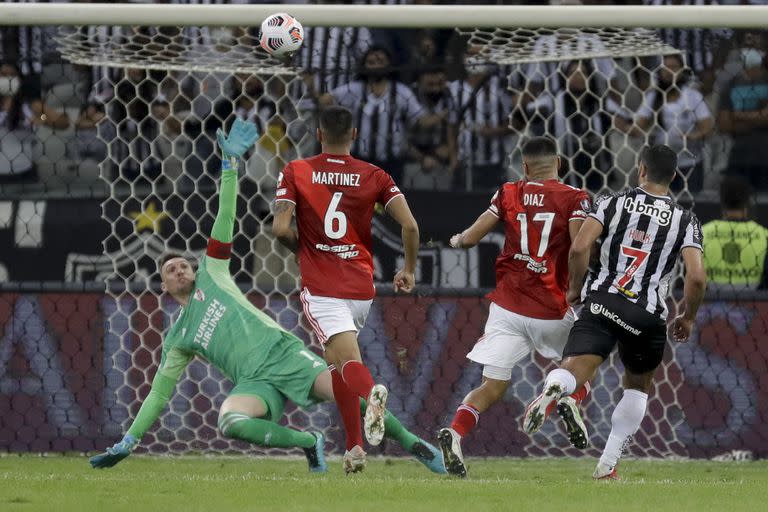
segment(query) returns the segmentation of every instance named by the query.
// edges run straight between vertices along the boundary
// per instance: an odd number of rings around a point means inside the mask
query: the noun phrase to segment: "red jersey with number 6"
[[[522,181],[504,184],[493,197],[488,211],[499,218],[505,225],[505,246],[496,261],[496,288],[487,296],[490,300],[507,310],[527,317],[541,319],[563,319],[568,307],[565,296],[568,288],[568,254],[571,244],[569,226],[570,221],[584,221],[591,208],[590,199],[586,192],[552,179],[543,181]]]
[[[392,199],[402,194],[390,176],[380,168],[351,156],[322,153],[309,159],[292,161],[285,168],[279,180],[275,201],[289,201],[294,203],[299,242],[298,256],[303,286],[313,295],[347,299],[366,300],[374,298],[371,222],[376,202],[386,206]]]

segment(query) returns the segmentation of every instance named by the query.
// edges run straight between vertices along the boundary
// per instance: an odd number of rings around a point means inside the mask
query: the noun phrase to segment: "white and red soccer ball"
[[[278,58],[283,58],[290,57],[300,48],[304,38],[304,31],[302,25],[297,19],[286,13],[277,13],[269,16],[262,22],[259,40],[261,47],[271,55]]]

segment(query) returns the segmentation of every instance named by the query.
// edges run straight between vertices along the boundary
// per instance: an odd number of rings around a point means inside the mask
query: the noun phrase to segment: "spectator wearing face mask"
[[[34,161],[37,141],[34,130],[39,126],[47,126],[54,129],[66,128],[69,124],[68,115],[51,108],[25,88],[22,84],[22,78],[17,67],[9,63],[2,63],[0,67],[0,181],[7,183],[12,182],[26,182],[35,179],[36,174]]]
[[[158,134],[158,123],[150,114],[150,106],[158,95],[157,84],[160,80],[145,70],[136,68],[127,68],[122,71],[123,77],[116,83],[114,96],[117,101],[110,102],[110,119],[112,126],[104,132],[114,132],[114,137],[109,138],[109,148],[112,164],[112,170],[116,177],[122,177],[132,182],[137,182],[146,185],[161,174],[161,164],[153,153],[151,143]]]
[[[390,174],[397,184],[401,181],[409,147],[408,138],[408,128],[417,125],[425,128],[435,126],[441,122],[441,117],[427,115],[410,87],[396,80],[390,52],[383,46],[373,46],[364,54],[358,79],[335,89],[329,94],[321,96],[319,102],[321,107],[336,103],[352,111],[358,133],[352,148],[352,154],[356,157],[370,162],[380,167]]]
[[[441,118],[441,123],[431,127],[414,126],[411,130],[410,137],[409,161],[406,166],[405,177],[403,184],[406,188],[421,189],[448,190],[452,185],[454,172],[458,163],[456,140],[457,110],[455,101],[447,87],[445,72],[442,68],[433,66],[422,69],[415,87],[417,98],[427,114]]]
[[[569,61],[565,67],[565,88],[555,95],[548,130],[557,140],[563,161],[561,172],[569,184],[578,188],[587,188],[595,193],[606,186],[605,178],[611,166],[610,155],[606,149],[605,135],[610,125],[610,119],[597,92],[595,67],[593,60]]]
[[[652,144],[665,144],[678,153],[678,173],[670,187],[673,192],[679,192],[685,188],[692,193],[700,191],[703,183],[703,170],[702,166],[703,140],[711,133],[714,126],[714,120],[701,92],[689,85],[690,70],[685,69],[682,56],[678,54],[665,56],[657,74],[656,87],[647,91],[643,103],[637,113],[634,124],[631,128],[641,135],[649,134]]]
[[[758,190],[768,190],[768,69],[766,69],[766,41],[763,33],[756,37],[753,33],[751,38],[743,43],[740,53],[744,69],[722,91],[720,101],[720,110],[718,114],[718,124],[721,131],[731,135],[733,142],[726,173],[745,177]]]
[[[512,130],[509,125],[509,116],[513,109],[513,99],[508,89],[507,73],[476,55],[476,48],[469,48],[465,57],[466,79],[450,82],[449,87],[458,109],[456,118],[460,125],[458,132],[458,147],[461,177],[467,190],[494,191],[507,180],[508,155],[512,152]]]

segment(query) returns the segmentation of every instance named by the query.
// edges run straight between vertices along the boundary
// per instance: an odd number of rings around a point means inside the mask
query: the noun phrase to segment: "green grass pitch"
[[[610,511],[708,511],[729,512],[768,510],[768,461],[733,463],[694,461],[624,461],[620,467],[622,482],[593,482],[590,477],[595,462],[591,459],[469,459],[470,478],[463,481],[434,475],[412,460],[371,458],[365,473],[344,476],[339,459],[330,459],[330,472],[324,475],[308,474],[305,460],[226,457],[187,457],[133,456],[112,469],[92,470],[85,457],[67,456],[44,457],[7,455],[0,458],[0,511],[142,511],[323,511],[405,512],[414,511]]]

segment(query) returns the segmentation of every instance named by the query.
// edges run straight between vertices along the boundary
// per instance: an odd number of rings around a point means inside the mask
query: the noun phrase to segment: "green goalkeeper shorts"
[[[307,349],[301,341],[293,335],[285,333],[281,343],[274,346],[258,373],[238,380],[230,395],[243,395],[256,396],[262,399],[269,410],[264,418],[277,423],[283,415],[286,400],[290,400],[299,406],[305,407],[317,403],[311,393],[315,381],[322,372],[328,369],[325,361]]]

